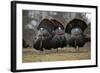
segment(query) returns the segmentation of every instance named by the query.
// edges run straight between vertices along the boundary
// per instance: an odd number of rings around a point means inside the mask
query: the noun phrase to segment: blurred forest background
[[[81,12],[83,13],[71,12],[62,12],[50,11],[46,11],[32,10],[23,10],[22,15],[23,13],[22,21],[23,19],[23,24],[22,22],[23,26],[23,39],[27,42],[25,43],[29,44],[30,48],[32,48],[34,37],[35,36],[37,32],[37,28],[39,24],[44,18],[51,19],[55,19],[59,21],[64,27],[65,28],[68,23],[69,22],[73,19],[75,18],[80,19],[84,21],[85,21],[88,26],[89,27],[85,30],[84,34],[90,37],[91,33],[90,34],[91,27],[90,29],[91,25],[91,13],[85,13]]]

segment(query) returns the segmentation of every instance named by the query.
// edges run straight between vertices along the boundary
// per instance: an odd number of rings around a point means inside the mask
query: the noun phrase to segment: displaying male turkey
[[[50,41],[52,38],[52,30],[54,30],[54,24],[48,19],[43,19],[40,23],[38,27],[37,26],[38,31],[35,37],[35,40],[33,46],[35,49],[43,51],[43,48],[47,49],[51,49],[51,46]]]
[[[35,40],[33,45],[35,45],[33,47],[38,50],[44,51],[43,50],[43,48],[48,49],[52,48],[51,47],[49,44],[49,42],[52,38],[51,34],[44,28],[40,28],[38,31],[36,37],[35,35]]]
[[[75,48],[78,47],[83,47],[86,41],[85,42],[86,38],[85,40],[85,35],[83,33],[86,28],[87,28],[87,24],[83,21],[79,19],[74,19],[68,23],[66,27],[65,32],[70,34],[71,36],[69,40],[69,45],[75,47]]]
[[[62,27],[58,27],[54,32],[53,30],[54,35],[51,41],[52,47],[56,49],[57,48],[61,47],[62,48],[66,46],[66,42],[65,33],[63,29],[60,28]]]
[[[77,48],[75,47],[79,48],[77,47],[83,47],[83,46],[85,43],[85,39],[81,29],[77,27],[75,29],[74,27],[71,31],[71,36],[69,41],[69,45],[74,47]]]

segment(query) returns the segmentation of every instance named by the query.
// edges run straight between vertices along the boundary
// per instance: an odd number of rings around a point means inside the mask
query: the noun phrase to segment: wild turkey
[[[69,45],[72,46],[76,48],[76,47],[80,47],[84,46],[85,42],[86,42],[85,39],[85,35],[83,33],[86,28],[87,28],[87,24],[83,21],[79,19],[74,19],[68,23],[66,27],[65,32],[71,35],[71,36],[69,40]]]
[[[35,49],[43,51],[43,48],[48,49],[50,49],[49,42],[50,41],[52,37],[50,33],[44,28],[40,28],[38,32],[37,33],[36,38],[35,36],[35,41],[33,45],[33,46]]]
[[[54,35],[51,41],[52,47],[56,49],[56,48],[61,47],[62,48],[66,46],[66,42],[65,33],[63,29],[60,28],[62,27],[58,27],[54,32],[53,30]]]
[[[85,43],[85,39],[81,29],[79,28],[73,28],[71,31],[71,36],[69,41],[69,45],[75,47],[75,48],[78,47],[82,47]]]

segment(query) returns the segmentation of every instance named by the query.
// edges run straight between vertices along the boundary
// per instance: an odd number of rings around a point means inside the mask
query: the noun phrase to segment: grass
[[[73,60],[83,60],[90,59],[91,55],[90,49],[88,48],[83,48],[85,47],[77,49],[73,48],[59,48],[59,50],[58,51],[54,49],[50,50],[47,50],[43,52],[35,50],[36,49],[30,48],[23,48],[22,58],[22,62],[24,63],[33,62],[37,62],[52,61],[58,61]]]

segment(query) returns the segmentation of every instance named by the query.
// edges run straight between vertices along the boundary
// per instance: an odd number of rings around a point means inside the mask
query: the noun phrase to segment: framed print
[[[32,71],[47,70],[62,69],[91,67],[97,67],[97,15],[97,6],[81,5],[66,4],[48,3],[34,2],[16,1],[12,1],[11,4],[11,72]]]

